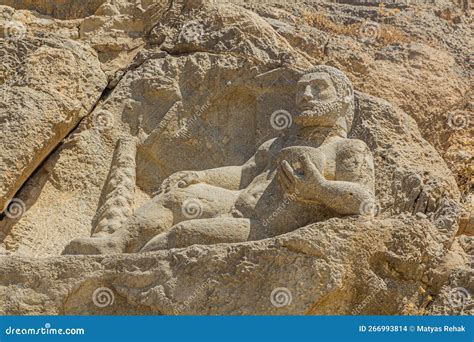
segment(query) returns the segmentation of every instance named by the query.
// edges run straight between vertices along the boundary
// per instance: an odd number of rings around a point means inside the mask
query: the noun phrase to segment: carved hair
[[[343,102],[343,106],[345,114],[345,122],[347,127],[343,127],[348,133],[351,128],[354,116],[355,107],[354,100],[354,93],[352,84],[348,77],[344,73],[338,69],[330,66],[324,65],[320,65],[306,71],[304,75],[315,73],[325,73],[329,75],[336,89],[337,95],[339,99]]]

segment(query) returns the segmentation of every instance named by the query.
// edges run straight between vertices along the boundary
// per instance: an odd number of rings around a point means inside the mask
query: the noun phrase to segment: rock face
[[[1,105],[2,129],[2,162],[0,170],[0,207],[4,208],[20,188],[42,162],[93,108],[106,85],[106,78],[101,69],[95,53],[90,48],[70,40],[47,36],[42,38],[27,38],[20,40],[1,40],[2,68],[0,72],[4,77],[1,85],[2,101]]]
[[[450,4],[408,5],[390,9],[323,2],[263,5],[238,1],[89,1],[82,7],[75,2],[1,1],[0,65],[0,154],[0,314],[468,314],[472,314],[473,253],[471,201],[472,195],[472,119],[469,51],[473,47],[467,10]],[[327,181],[361,182],[367,186],[369,197],[361,197],[353,212],[348,198],[326,202],[322,217],[291,227],[309,210],[293,209],[279,217],[292,203],[272,197],[276,209],[265,217],[279,228],[270,234],[241,238],[229,218],[219,222],[205,210],[225,207],[231,193],[218,191],[218,200],[208,202],[202,194],[198,213],[183,211],[186,198],[175,195],[168,187],[185,188],[208,184],[243,192],[244,175],[234,188],[231,168],[262,157],[264,143],[296,135],[307,120],[294,100],[311,94],[319,101],[331,99],[330,90],[321,90],[321,76],[312,77],[310,91],[301,82],[319,63],[335,67],[347,74],[356,90],[344,103],[353,104],[353,116],[342,134],[351,149],[367,150],[374,175],[367,181],[346,178],[348,170],[358,164],[360,154],[342,149],[333,162],[330,151],[324,152],[324,167],[311,160]],[[159,211],[153,205],[164,191],[177,200],[176,213],[205,227],[218,227],[220,234],[196,238],[196,230],[179,228],[183,238],[163,235],[141,254],[120,254],[137,251],[154,235],[142,227],[155,227]],[[115,235],[131,222],[140,228],[132,233],[142,241],[133,248],[116,248]],[[106,241],[102,248],[83,247],[91,235]],[[239,210],[229,212],[234,218],[256,220]],[[209,169],[224,168],[211,184]],[[331,176],[330,169],[343,165],[344,172]],[[318,126],[330,126],[327,121],[318,121]],[[175,215],[168,228],[178,223]],[[318,187],[321,202],[326,198]]]
[[[392,314],[423,312],[429,300],[428,283],[440,282],[439,264],[445,252],[437,230],[425,219],[417,220],[403,215],[393,219],[334,219],[304,228],[278,238],[237,245],[197,246],[179,250],[121,256],[58,257],[34,261],[12,256],[2,266],[6,279],[13,279],[1,289],[5,299],[2,313],[21,314],[257,314]],[[430,309],[453,313],[460,312],[460,308],[451,308],[443,288],[435,288],[442,293]],[[102,292],[104,307],[97,307],[99,287]],[[30,276],[16,274],[20,265]],[[463,263],[458,259],[455,267],[460,267]],[[466,290],[473,291],[472,282]],[[466,268],[461,267],[462,272],[469,272]]]
[[[16,9],[25,10],[30,10],[59,19],[67,19],[82,18],[93,15],[98,9],[106,1],[102,0],[86,0],[79,3],[77,1],[69,0],[63,0],[51,2],[52,1],[22,0],[3,0],[2,4]]]

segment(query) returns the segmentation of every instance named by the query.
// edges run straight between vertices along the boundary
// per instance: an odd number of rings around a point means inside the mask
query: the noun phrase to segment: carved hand
[[[181,188],[185,188],[193,184],[196,184],[201,182],[200,172],[196,171],[181,171],[173,174],[164,180],[159,190],[155,195],[157,195],[163,192],[168,192],[172,188],[176,187]]]
[[[314,200],[322,188],[323,185],[326,181],[320,172],[308,156],[304,156],[300,159],[302,163],[302,172],[296,172],[285,159],[280,166],[278,172],[278,178],[283,190],[288,194],[294,194],[301,199],[310,200]]]

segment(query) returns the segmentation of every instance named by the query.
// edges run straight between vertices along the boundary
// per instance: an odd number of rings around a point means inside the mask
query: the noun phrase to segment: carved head
[[[350,129],[352,124],[354,113],[354,97],[352,84],[345,74],[335,68],[324,65],[316,67],[306,74],[302,76],[298,83],[296,101],[299,111],[294,118],[294,122],[303,127],[307,127],[316,126],[341,128],[347,133]]]

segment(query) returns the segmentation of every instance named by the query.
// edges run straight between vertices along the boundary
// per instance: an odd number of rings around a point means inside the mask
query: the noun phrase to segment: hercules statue
[[[98,233],[89,238],[73,240],[65,249],[65,254],[102,254],[142,252],[185,247],[196,244],[235,243],[272,237],[289,232],[312,223],[349,215],[359,215],[364,203],[374,203],[374,168],[372,154],[364,142],[347,138],[347,134],[351,127],[354,114],[354,97],[351,83],[341,71],[328,66],[318,66],[299,79],[296,100],[298,111],[292,118],[296,126],[293,133],[266,141],[244,165],[224,167],[200,171],[183,171],[173,174],[164,181],[158,194],[140,208],[113,234]]]

